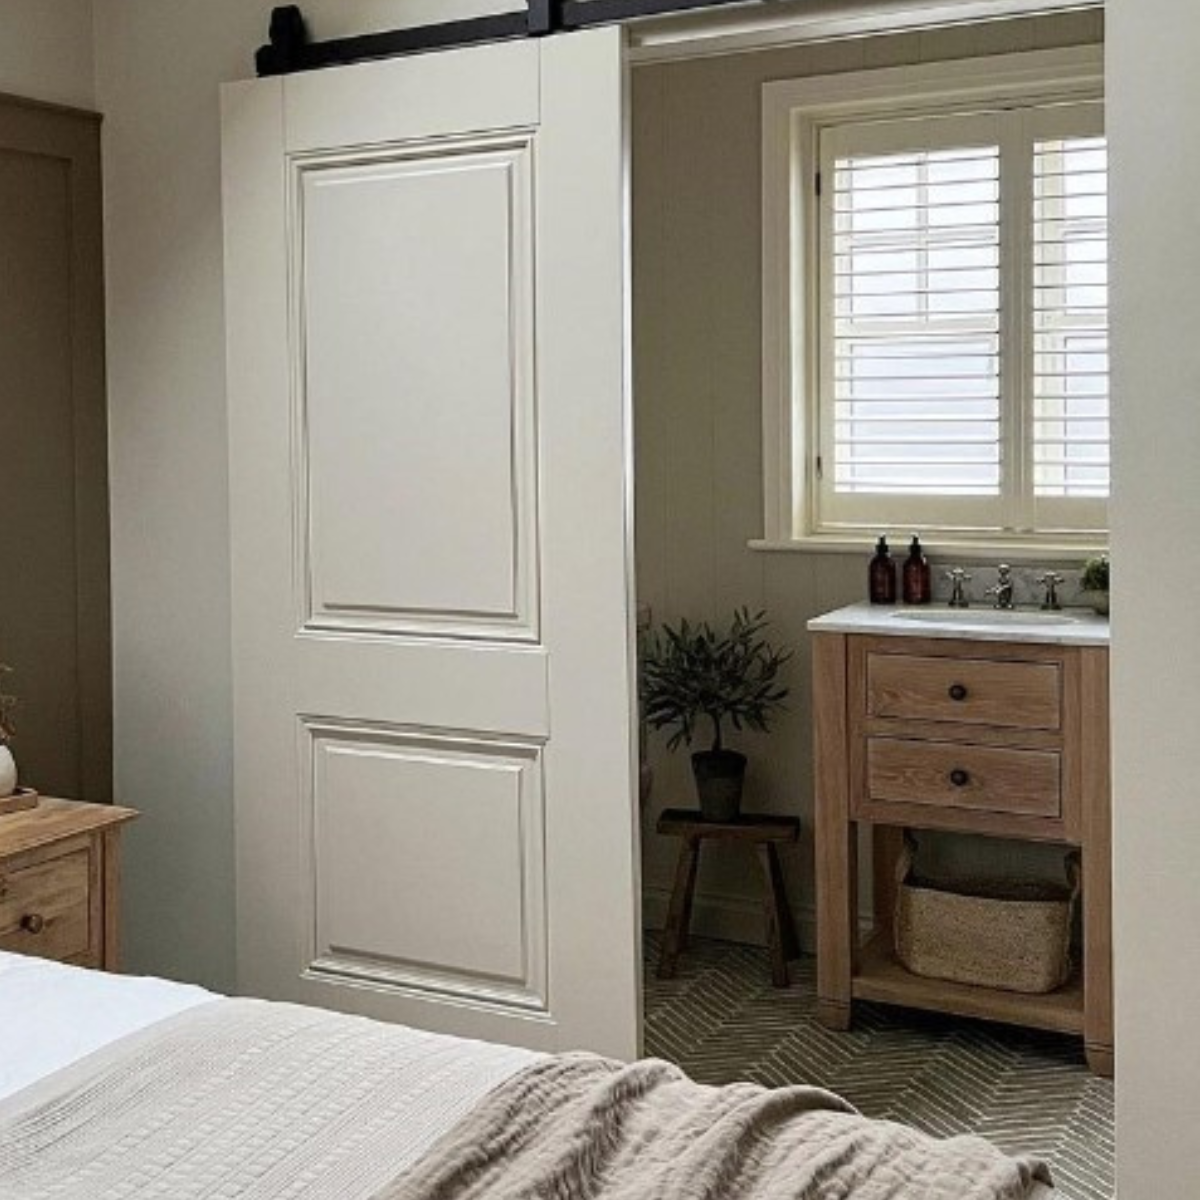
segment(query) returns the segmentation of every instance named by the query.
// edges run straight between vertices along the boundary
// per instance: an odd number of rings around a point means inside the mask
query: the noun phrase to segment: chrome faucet
[[[952,585],[951,595],[948,602],[949,608],[964,609],[969,607],[969,600],[965,592],[965,584],[971,580],[972,576],[963,569],[955,567],[947,571],[945,577]]]
[[[1008,564],[1002,563],[997,568],[998,574],[997,585],[987,589],[985,594],[994,598],[994,608],[1000,610],[1011,610],[1015,607],[1014,598],[1014,585],[1011,573],[1013,568]]]
[[[1047,611],[1060,611],[1062,607],[1058,592],[1058,588],[1065,582],[1064,578],[1060,573],[1053,571],[1046,571],[1036,581],[1045,588],[1046,593],[1041,608]]]

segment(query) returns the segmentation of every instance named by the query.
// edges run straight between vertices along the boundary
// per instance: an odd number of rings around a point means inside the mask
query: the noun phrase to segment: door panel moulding
[[[629,60],[636,65],[770,49],[793,44],[843,39],[1057,13],[1103,10],[1105,0],[527,0],[526,9],[321,41],[310,40],[301,7],[292,5],[274,9],[268,43],[257,51],[256,65],[259,76],[274,76],[457,47],[542,36],[612,24],[629,24]]]

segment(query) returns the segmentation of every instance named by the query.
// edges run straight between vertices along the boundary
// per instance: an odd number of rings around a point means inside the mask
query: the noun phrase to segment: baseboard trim
[[[746,897],[697,892],[694,902],[691,929],[695,935],[757,946],[765,945],[764,916],[762,902]],[[643,922],[646,928],[660,929],[664,927],[669,906],[670,890],[665,888],[648,886],[643,891]],[[811,954],[816,951],[816,915],[814,905],[805,905],[791,908],[803,952]],[[873,922],[865,916],[860,919],[860,931],[865,938],[873,931]]]

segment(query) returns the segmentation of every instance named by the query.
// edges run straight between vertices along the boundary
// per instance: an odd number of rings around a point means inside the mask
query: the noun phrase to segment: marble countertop
[[[964,609],[951,609],[941,604],[922,606],[880,606],[860,602],[820,616],[808,622],[809,631],[880,636],[897,636],[1079,646],[1106,646],[1110,644],[1109,619],[1086,609],[1069,608],[1057,613],[1044,613],[1037,609],[1021,608],[1003,613],[982,605]]]

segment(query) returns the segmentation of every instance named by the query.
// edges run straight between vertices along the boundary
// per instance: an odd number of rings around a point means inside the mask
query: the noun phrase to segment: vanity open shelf
[[[912,974],[899,963],[892,949],[890,927],[886,932],[874,934],[860,950],[852,982],[852,995],[854,999],[947,1013],[957,1016],[1001,1022],[1067,1034],[1083,1035],[1084,1030],[1084,989],[1081,975],[1077,973],[1064,987],[1044,995],[1031,995],[926,978]]]
[[[1062,622],[996,620],[981,609],[968,631],[961,618],[939,622],[936,609],[920,622],[899,619],[899,611],[859,605],[813,621],[818,931],[818,998],[820,1018],[832,1029],[850,1028],[854,1000],[868,1000],[1082,1035],[1089,1063],[1098,1074],[1112,1073],[1111,878],[1107,622],[1087,614]],[[1082,966],[1070,983],[1044,996],[923,978],[905,970],[894,954],[895,868],[906,829],[949,831],[1080,848],[1082,859]],[[870,828],[873,936],[860,946],[858,905],[859,827]]]

